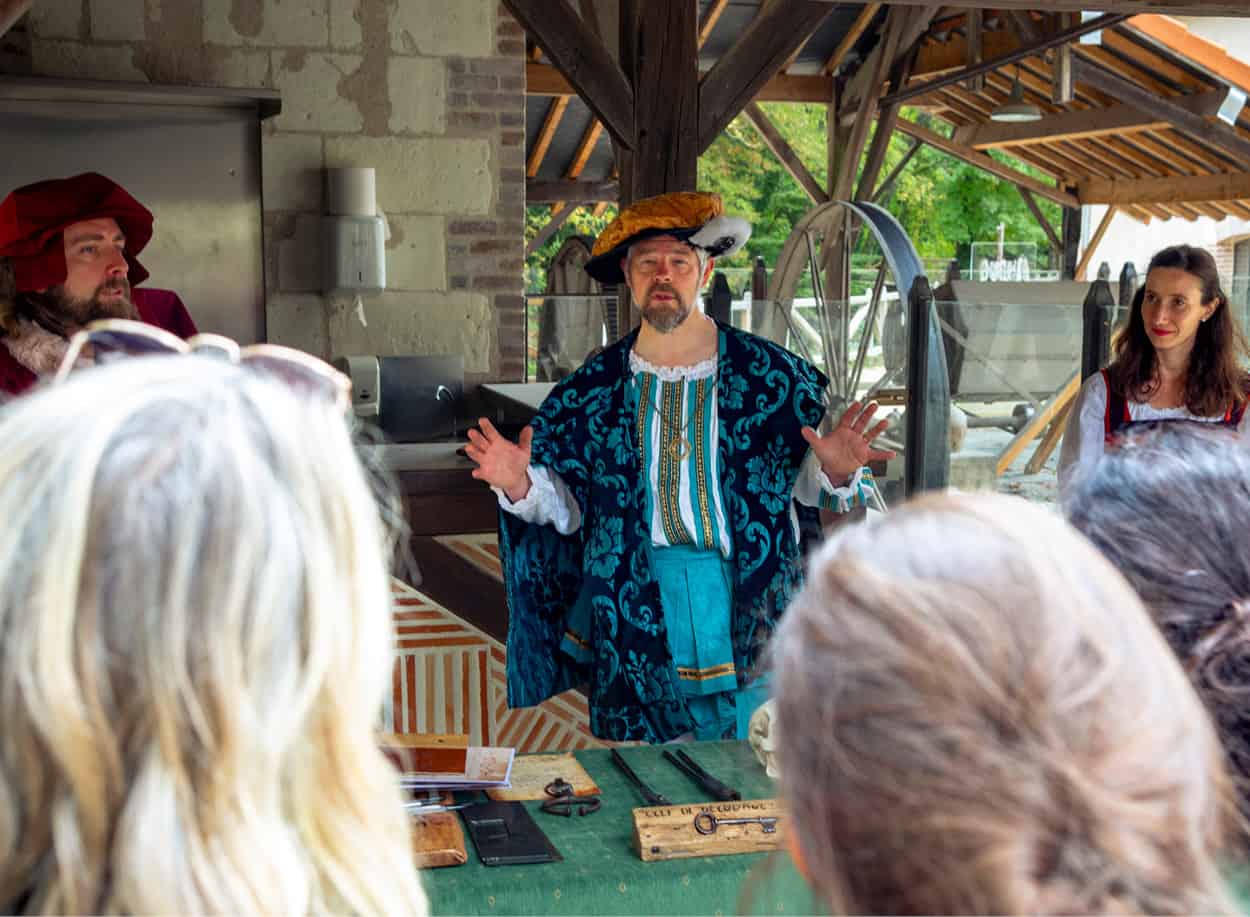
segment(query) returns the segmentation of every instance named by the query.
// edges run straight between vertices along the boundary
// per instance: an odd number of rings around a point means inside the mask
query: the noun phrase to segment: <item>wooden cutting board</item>
[[[513,763],[510,787],[489,789],[486,794],[494,801],[509,801],[544,800],[550,798],[544,788],[558,777],[573,785],[574,796],[598,795],[600,790],[572,753],[517,756]]]
[[[634,825],[634,847],[643,861],[650,861],[716,855],[765,852],[780,849],[784,841],[785,818],[775,798],[682,805],[635,808],[632,813]],[[742,824],[718,824],[712,833],[700,833],[695,827],[695,818],[704,812],[718,820],[759,817],[776,819],[775,830],[768,832],[758,821]]]
[[[412,822],[414,860],[417,868],[434,868],[461,865],[467,862],[465,839],[461,821],[457,813],[453,811],[411,816]]]

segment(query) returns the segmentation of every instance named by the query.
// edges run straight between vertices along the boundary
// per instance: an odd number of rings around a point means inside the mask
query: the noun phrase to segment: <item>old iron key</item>
[[[749,818],[718,818],[710,812],[701,812],[694,817],[694,826],[697,832],[703,835],[713,835],[721,825],[726,825],[759,823],[762,827],[764,834],[776,834],[778,818],[767,816],[757,816]]]

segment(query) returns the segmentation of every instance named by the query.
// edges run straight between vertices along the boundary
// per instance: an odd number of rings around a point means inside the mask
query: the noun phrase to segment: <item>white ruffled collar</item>
[[[718,354],[692,365],[682,366],[659,366],[651,363],[631,350],[629,358],[631,373],[645,372],[654,375],[664,382],[695,381],[713,376],[717,372],[718,362]]]

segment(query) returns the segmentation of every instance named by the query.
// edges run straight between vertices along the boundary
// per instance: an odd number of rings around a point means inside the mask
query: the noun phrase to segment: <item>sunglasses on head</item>
[[[206,333],[196,335],[186,341],[160,328],[141,322],[122,319],[106,319],[92,322],[74,335],[54,379],[55,383],[64,382],[81,357],[87,357],[97,366],[123,358],[155,355],[192,354],[224,359],[276,378],[296,390],[329,399],[344,413],[349,409],[351,386],[349,378],[319,359],[293,348],[270,344],[256,344],[243,347],[227,337]]]

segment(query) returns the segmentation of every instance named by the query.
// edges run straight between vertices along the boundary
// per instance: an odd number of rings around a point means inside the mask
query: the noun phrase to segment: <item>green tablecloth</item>
[[[466,834],[469,862],[465,866],[428,870],[421,874],[434,914],[537,915],[541,914],[628,915],[814,914],[822,912],[785,853],[728,855],[643,863],[633,848],[631,810],[646,803],[611,762],[608,750],[596,749],[574,753],[602,791],[603,809],[586,817],[563,818],[539,812],[539,802],[525,803],[563,858],[563,862],[537,865],[484,867]],[[710,772],[735,787],[746,799],[775,797],[777,791],[745,742],[690,743],[682,747]],[[622,753],[642,780],[677,804],[710,801],[695,783],[662,758],[663,747],[622,748]]]

